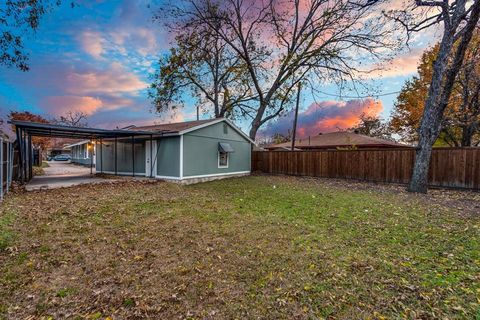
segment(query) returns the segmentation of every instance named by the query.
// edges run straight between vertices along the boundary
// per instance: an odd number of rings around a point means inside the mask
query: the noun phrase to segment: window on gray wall
[[[224,134],[228,134],[228,125],[229,124],[225,123],[223,125],[223,132]]]
[[[228,168],[228,162],[229,154],[230,153],[226,152],[219,151],[218,154],[218,167],[221,168]]]

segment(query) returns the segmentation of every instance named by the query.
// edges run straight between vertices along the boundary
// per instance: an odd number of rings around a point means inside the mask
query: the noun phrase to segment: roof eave
[[[205,123],[201,124],[197,126],[186,129],[178,132],[179,135],[183,135],[190,132],[216,124],[222,122],[226,122],[235,130],[251,143],[255,145],[256,145],[256,143],[233,123],[229,120],[225,118],[218,118],[218,119]]]

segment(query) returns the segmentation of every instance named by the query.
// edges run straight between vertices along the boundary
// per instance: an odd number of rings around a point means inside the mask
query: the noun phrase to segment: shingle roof
[[[149,131],[158,132],[169,132],[174,133],[183,131],[192,128],[205,124],[215,121],[219,121],[218,117],[217,119],[210,119],[204,120],[192,121],[173,123],[154,125],[149,126],[133,127],[129,128],[129,130]]]
[[[346,147],[353,146],[366,148],[387,147],[393,148],[394,147],[400,148],[411,147],[410,146],[387,140],[368,136],[351,132],[332,132],[318,135],[296,140],[295,147],[303,149],[326,149],[340,147]],[[291,146],[291,142],[284,142],[286,143],[274,144],[264,147],[267,149],[280,149]]]
[[[211,125],[222,122],[228,123],[231,127],[246,139],[254,145],[255,145],[255,142],[239,128],[229,120],[225,118],[215,118],[211,119],[192,121],[164,124],[137,127],[133,126],[129,126],[128,129],[130,131],[137,131],[154,133],[169,134],[175,135],[182,134],[202,128]]]

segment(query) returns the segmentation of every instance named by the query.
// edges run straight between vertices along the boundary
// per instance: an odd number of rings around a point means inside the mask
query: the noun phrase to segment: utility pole
[[[199,121],[199,106],[197,106],[196,109],[196,120]]]
[[[294,151],[295,147],[296,131],[298,115],[299,106],[301,89],[301,82],[298,83],[298,88],[297,95],[295,113],[294,118],[293,131],[292,138],[291,151]]]

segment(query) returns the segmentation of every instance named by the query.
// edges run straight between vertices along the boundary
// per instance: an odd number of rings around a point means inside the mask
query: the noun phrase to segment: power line
[[[333,94],[327,93],[319,90],[315,90],[316,92],[329,96],[340,98],[356,99],[360,99],[374,97],[378,97],[391,95],[400,93],[402,91],[397,91],[393,92],[378,94],[374,95],[358,96],[349,96]]]

